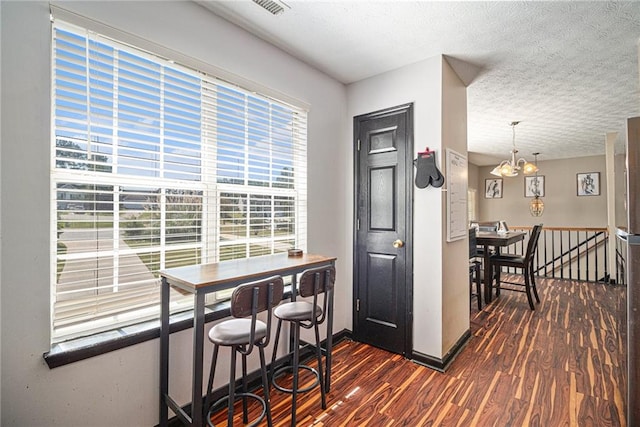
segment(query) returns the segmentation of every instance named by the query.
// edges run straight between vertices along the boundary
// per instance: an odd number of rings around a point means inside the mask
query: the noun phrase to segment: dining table
[[[287,252],[271,255],[166,269],[161,271],[161,317],[160,340],[160,407],[159,426],[164,427],[168,426],[168,409],[172,410],[183,424],[200,427],[206,425],[203,408],[203,361],[205,328],[205,294],[232,288],[244,283],[278,275],[291,278],[291,300],[295,302],[297,290],[297,275],[310,268],[326,266],[335,266],[336,257],[305,253],[291,257]],[[183,294],[194,294],[193,323],[193,343],[190,414],[175,400],[169,395],[169,356],[170,320],[170,301],[171,287]],[[328,306],[327,311],[327,328],[326,349],[327,377],[330,377],[330,357],[332,345],[333,306]]]
[[[527,233],[523,231],[508,231],[504,232],[492,231],[478,231],[476,234],[476,244],[484,247],[484,280],[483,287],[484,289],[485,303],[488,304],[492,301],[492,286],[493,276],[490,258],[492,254],[489,248],[494,248],[496,253],[500,253],[500,248],[509,246],[525,239]]]

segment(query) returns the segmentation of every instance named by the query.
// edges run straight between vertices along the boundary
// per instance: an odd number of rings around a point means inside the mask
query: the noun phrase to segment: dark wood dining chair
[[[482,310],[482,301],[481,261],[477,260],[479,256],[476,238],[476,232],[475,228],[469,228],[469,285],[470,303],[474,295],[477,299],[478,311]],[[476,288],[475,293],[473,290],[474,283]]]
[[[501,221],[471,221],[471,228],[477,228],[478,231],[483,232],[494,232],[498,230]],[[485,248],[481,246],[477,248],[477,257],[483,257]],[[493,251],[490,252],[493,254]]]
[[[534,295],[537,302],[540,302],[535,281],[533,266],[535,253],[536,253],[538,242],[542,228],[542,224],[534,226],[531,232],[527,246],[525,255],[503,254],[495,254],[490,257],[491,265],[494,269],[496,296],[500,296],[500,291],[504,290],[522,292],[526,294],[531,310],[535,310],[533,299]],[[501,280],[501,267],[509,267],[523,270],[524,283]],[[508,284],[515,287],[502,288],[503,283]]]

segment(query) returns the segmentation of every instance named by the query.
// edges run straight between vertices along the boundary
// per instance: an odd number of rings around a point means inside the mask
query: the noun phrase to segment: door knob
[[[398,239],[393,242],[393,247],[396,248],[402,248],[404,246],[404,242],[402,240]]]

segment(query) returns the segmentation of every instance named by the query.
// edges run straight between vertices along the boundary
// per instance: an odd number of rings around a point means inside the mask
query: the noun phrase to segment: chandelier
[[[529,208],[531,215],[535,217],[538,217],[542,215],[544,210],[544,204],[540,197],[540,190],[536,191],[533,199],[531,200]],[[537,160],[537,156],[541,153],[535,152],[537,153],[533,153],[535,161],[535,176],[536,186],[538,183],[538,175]]]
[[[517,176],[519,171],[522,170],[524,174],[529,174],[537,172],[538,168],[534,164],[527,162],[524,158],[516,159],[516,155],[518,151],[515,144],[515,126],[521,122],[515,121],[511,122],[513,137],[512,144],[513,142],[513,147],[511,151],[511,159],[503,161],[490,172],[493,175],[503,177],[513,177]]]

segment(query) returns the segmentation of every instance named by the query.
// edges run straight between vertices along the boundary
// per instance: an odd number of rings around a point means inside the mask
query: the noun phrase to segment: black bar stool
[[[278,323],[271,365],[272,382],[275,388],[281,391],[292,394],[291,421],[292,426],[296,426],[296,416],[297,394],[307,392],[319,385],[321,396],[321,403],[322,409],[326,409],[326,392],[327,382],[323,378],[322,359],[319,330],[318,326],[326,321],[328,308],[333,302],[333,292],[335,280],[335,266],[305,270],[302,274],[299,281],[298,292],[301,297],[313,297],[312,302],[300,300],[282,304],[273,311]],[[291,322],[293,336],[293,349],[292,366],[284,366],[274,371],[277,348],[283,321]],[[307,329],[313,328],[315,333],[315,348],[318,367],[317,371],[311,367],[299,364],[300,332],[301,327]],[[314,383],[304,388],[299,388],[299,369],[304,369],[313,373],[316,378]],[[292,388],[288,389],[277,384],[276,380],[284,371],[291,371],[293,376]],[[318,304],[318,296],[324,292],[322,308]],[[326,358],[328,368],[331,362],[331,355],[327,352]]]
[[[207,415],[207,424],[212,427],[211,416],[224,401],[228,401],[228,427],[233,426],[233,409],[235,398],[243,397],[243,423],[248,424],[247,398],[253,398],[262,404],[262,414],[250,425],[255,426],[263,420],[266,414],[268,426],[272,427],[269,390],[264,351],[270,340],[271,322],[273,307],[279,304],[283,296],[283,279],[279,276],[272,277],[238,286],[234,291],[231,298],[231,314],[234,318],[220,323],[212,327],[208,335],[210,340],[214,345],[205,405],[208,410]],[[219,346],[231,347],[231,356],[229,386],[229,394],[209,406]],[[258,347],[260,359],[264,395],[264,399],[247,391],[247,366],[246,357],[252,352],[254,345]],[[242,375],[243,389],[241,393],[235,393],[235,382],[236,352],[242,356]],[[257,319],[257,314],[267,310],[267,323]]]

